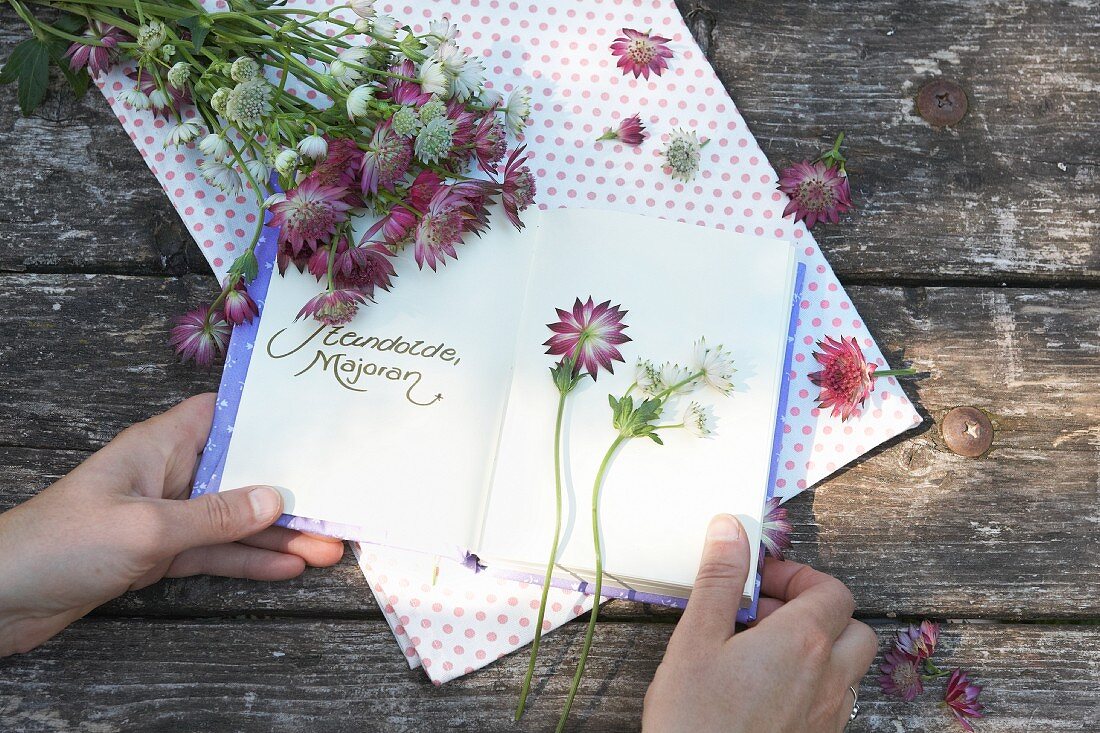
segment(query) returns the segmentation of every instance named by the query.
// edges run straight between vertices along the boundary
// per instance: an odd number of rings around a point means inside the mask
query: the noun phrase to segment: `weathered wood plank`
[[[572,624],[548,638],[540,658],[537,687],[526,718],[519,726],[510,721],[514,698],[526,664],[526,655],[511,655],[483,670],[436,689],[419,671],[409,671],[381,621],[154,622],[91,620],[77,624],[45,647],[26,656],[0,660],[0,726],[6,730],[37,731],[76,730],[97,732],[201,730],[268,731],[544,731],[554,726],[583,635],[584,625]],[[1082,626],[951,625],[944,630],[938,660],[970,669],[983,684],[990,717],[982,722],[981,731],[1011,733],[1093,730],[1100,722],[1100,629]],[[672,629],[672,624],[600,623],[571,731],[637,731],[642,699]],[[907,704],[883,698],[871,674],[860,687],[862,713],[850,731],[901,731],[921,733],[956,729],[932,689],[924,702]],[[894,627],[878,628],[885,645]]]
[[[1100,282],[1100,175],[1094,142],[1100,132],[1100,72],[1093,60],[1100,40],[1100,3],[1030,3],[1006,8],[1002,3],[948,0],[918,3],[874,1],[698,3],[683,0],[682,8],[710,7],[693,17],[693,27],[703,34],[712,60],[773,163],[812,156],[841,128],[849,133],[852,174],[860,209],[848,224],[818,229],[827,253],[843,280],[854,282]],[[12,87],[0,88],[0,170],[18,172],[0,192],[0,270],[174,273],[203,270],[201,256],[125,134],[97,94],[72,104],[58,85],[46,106],[30,120],[19,117]],[[953,131],[934,131],[912,111],[917,86],[938,73],[956,78],[971,95],[971,114]],[[26,34],[10,9],[0,10],[0,55]]]
[[[1066,291],[856,287],[852,292],[894,363],[903,358],[931,374],[914,385],[914,397],[936,420],[957,404],[972,404],[990,411],[999,434],[993,451],[981,460],[960,459],[945,448],[935,427],[879,452],[792,504],[797,531],[794,556],[835,574],[853,588],[863,614],[1010,618],[1095,617],[1100,614],[1100,549],[1094,541],[1100,466],[1100,400],[1094,375],[1100,332],[1100,291]],[[9,275],[0,291],[0,308],[8,315],[0,345],[0,393],[19,396],[0,415],[0,445],[84,451],[96,448],[128,424],[216,383],[216,376],[175,365],[163,338],[169,315],[209,291],[209,279]],[[269,587],[207,579],[166,584],[114,604],[112,612],[146,614],[319,613],[341,615],[375,613],[353,566],[345,564],[336,574],[312,573],[288,586]],[[48,483],[42,465],[75,463],[81,454],[7,450],[2,456],[0,500],[7,503]],[[46,476],[65,468],[45,467]]]
[[[1005,3],[972,1],[898,2],[831,0],[824,2],[684,2],[681,7],[710,7],[696,28],[709,34],[710,58],[773,163],[812,157],[842,129],[848,132],[850,168],[858,210],[844,227],[827,227],[818,235],[834,268],[848,279],[888,281],[940,280],[1097,282],[1100,277],[1100,164],[1095,141],[1100,132],[1100,67],[1095,60],[1100,41],[1100,4],[1093,2]],[[939,75],[958,82],[969,96],[969,113],[953,130],[934,129],[917,114],[914,101],[920,85]]]

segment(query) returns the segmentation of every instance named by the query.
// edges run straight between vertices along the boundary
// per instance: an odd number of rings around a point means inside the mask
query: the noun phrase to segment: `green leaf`
[[[78,99],[84,95],[88,88],[90,81],[90,75],[83,69],[73,71],[64,57],[68,47],[68,43],[62,39],[53,39],[50,45],[50,57],[66,79],[73,91],[74,95]]]
[[[250,251],[246,251],[235,259],[229,271],[231,275],[236,275],[241,277],[246,284],[252,282],[258,274],[258,262],[254,253]]]
[[[19,87],[17,95],[21,111],[24,116],[29,116],[45,97],[48,88],[49,74],[50,47],[48,43],[33,38],[19,45],[18,49],[26,44],[27,50],[19,65],[17,72]]]
[[[16,81],[20,70],[26,62],[29,55],[31,54],[33,46],[37,43],[36,39],[32,38],[19,43],[12,51],[4,65],[0,70],[0,84],[7,84]]]
[[[81,16],[69,13],[63,13],[53,25],[57,29],[73,35],[78,35],[84,31],[88,24],[87,20]]]
[[[647,435],[654,442],[659,445],[664,445],[663,440],[657,435],[658,434],[654,432]]]
[[[191,34],[191,42],[195,51],[200,51],[210,31],[210,23],[209,19],[201,15],[195,15],[180,19],[181,20],[177,21],[179,25],[189,30]]]

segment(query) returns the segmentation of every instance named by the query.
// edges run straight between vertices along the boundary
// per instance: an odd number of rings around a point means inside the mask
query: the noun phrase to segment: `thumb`
[[[165,502],[167,515],[166,550],[175,555],[188,549],[237,541],[269,527],[282,513],[283,500],[279,492],[269,486],[254,486],[207,494],[190,500]]]
[[[724,642],[732,636],[748,573],[751,554],[747,538],[740,522],[733,515],[723,514],[713,518],[708,527],[698,573],[686,609],[676,631],[678,635],[682,630],[695,641],[706,643]]]

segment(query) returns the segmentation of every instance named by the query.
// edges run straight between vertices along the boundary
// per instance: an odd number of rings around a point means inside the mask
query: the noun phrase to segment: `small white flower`
[[[115,97],[121,102],[136,110],[146,110],[150,108],[150,100],[148,96],[137,87],[125,89]]]
[[[252,81],[260,75],[261,69],[260,65],[251,57],[241,56],[234,61],[230,68],[230,77],[235,81],[240,83]]]
[[[230,195],[237,193],[242,189],[242,183],[240,175],[233,167],[222,161],[208,159],[199,165],[200,173],[206,181]]]
[[[434,55],[441,63],[447,75],[452,77],[460,71],[465,62],[467,55],[452,41],[448,41],[439,45]]]
[[[391,119],[392,129],[398,135],[404,137],[411,137],[417,134],[423,125],[422,121],[416,109],[410,106],[402,106],[392,115]]]
[[[224,161],[230,154],[228,142],[221,135],[211,133],[205,137],[199,142],[198,147],[204,156],[217,160]]]
[[[635,368],[635,376],[634,380],[638,387],[645,396],[652,397],[659,393],[665,388],[661,378],[661,369],[652,361],[639,358],[636,363]]]
[[[481,91],[479,97],[479,101],[482,106],[489,108],[495,108],[503,102],[503,95],[495,89],[486,88]]]
[[[424,126],[417,135],[414,141],[414,149],[418,158],[427,163],[434,163],[445,157],[450,151],[453,141],[453,135],[456,123],[451,119],[444,117],[438,117],[433,119]]]
[[[374,92],[373,88],[367,85],[361,85],[352,90],[348,96],[346,104],[347,113],[350,120],[365,116],[368,110],[370,101],[374,98]]]
[[[178,89],[182,89],[190,79],[192,69],[189,63],[185,62],[178,62],[171,67],[167,74],[167,81],[174,87]]]
[[[532,91],[530,87],[524,86],[516,89],[510,94],[503,110],[505,115],[505,125],[517,136],[522,135],[525,124],[531,112],[531,95]]]
[[[171,99],[167,93],[163,90],[158,88],[153,90],[149,95],[149,99],[151,107],[158,110],[171,106]]]
[[[167,29],[164,24],[157,20],[151,20],[139,27],[136,39],[138,46],[147,53],[152,53],[158,50],[165,41],[167,37]]]
[[[260,185],[264,185],[267,181],[270,175],[269,169],[263,160],[256,158],[245,160],[244,167],[252,178]]]
[[[328,149],[328,143],[321,135],[314,134],[306,137],[299,141],[297,145],[298,152],[303,156],[316,161],[324,159],[327,155]]]
[[[450,22],[450,17],[444,16],[430,21],[429,25],[428,34],[421,39],[427,46],[429,50],[435,49],[442,45],[455,39],[458,35],[458,28]]]
[[[460,101],[464,102],[477,95],[485,81],[485,69],[479,58],[468,56],[452,81],[452,95]]]
[[[353,46],[349,48],[341,50],[338,54],[339,59],[347,63],[358,63],[370,56],[370,52],[366,47],[360,46]]]
[[[262,209],[268,209],[275,204],[284,202],[286,199],[285,193],[281,192],[275,192],[268,196],[264,201],[262,205]]]
[[[450,89],[450,82],[442,63],[436,57],[430,57],[421,64],[420,71],[420,80],[421,88],[424,93],[438,95],[445,98]]]
[[[715,433],[715,419],[711,405],[703,406],[696,402],[691,402],[687,409],[683,419],[684,428],[697,437],[705,438],[712,437]]]
[[[700,165],[702,144],[695,132],[678,129],[671,134],[668,144],[662,154],[665,160],[665,164],[670,170],[670,174],[673,179],[685,182],[691,181],[697,173]]]
[[[288,148],[281,151],[275,158],[275,167],[278,172],[283,175],[289,175],[296,167],[300,161],[300,156],[296,150]]]
[[[703,337],[696,341],[690,373],[695,374],[700,374],[699,380],[704,384],[714,389],[724,395],[728,395],[733,389],[732,376],[735,371],[730,353],[724,350],[722,346],[708,347]]]
[[[663,389],[672,389],[670,396],[681,394],[685,394],[692,391],[694,386],[690,380],[691,374],[688,369],[672,362],[665,362],[661,368],[661,380],[663,384]]]
[[[255,79],[250,81],[239,83],[230,91],[225,103],[225,110],[224,115],[239,126],[245,128],[258,127],[272,110],[270,100],[274,89],[263,79]]]
[[[349,0],[347,7],[353,11],[360,19],[370,19],[376,16],[375,4],[375,0]]]
[[[373,32],[375,36],[386,41],[390,41],[394,40],[398,26],[398,21],[390,15],[383,14],[376,17],[373,24]]]
[[[211,106],[219,115],[224,115],[230,92],[229,88],[221,87],[216,90],[211,96],[210,101]]]
[[[364,18],[357,18],[354,22],[353,27],[356,33],[365,34],[371,32],[373,25],[372,21]],[[374,39],[368,39],[369,41]]]
[[[173,147],[177,147],[194,141],[202,132],[202,128],[196,123],[189,121],[184,121],[179,124],[169,131],[168,135],[164,143],[164,148]]]

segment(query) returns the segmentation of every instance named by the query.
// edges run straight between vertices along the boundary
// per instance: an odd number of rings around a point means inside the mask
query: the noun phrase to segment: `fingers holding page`
[[[242,539],[241,544],[287,554],[292,554],[302,558],[309,565],[315,567],[327,567],[340,562],[344,552],[343,540],[307,534],[281,527],[271,527],[255,535]]]
[[[750,550],[747,539],[739,521],[731,515],[717,515],[709,524],[699,569],[687,606],[670,643],[679,643],[678,639],[688,639],[688,643],[711,643],[725,641],[732,636],[750,564]]]
[[[186,577],[200,574],[265,581],[287,580],[298,576],[305,570],[305,560],[297,555],[277,552],[236,543],[227,543],[196,548],[182,552],[173,560],[166,573],[165,577]]]
[[[761,589],[762,594],[783,601],[783,605],[768,616],[766,623],[788,626],[795,629],[804,629],[808,623],[834,641],[843,633],[854,610],[854,602],[850,591],[838,580],[811,567],[790,561],[782,561],[766,558]]]

